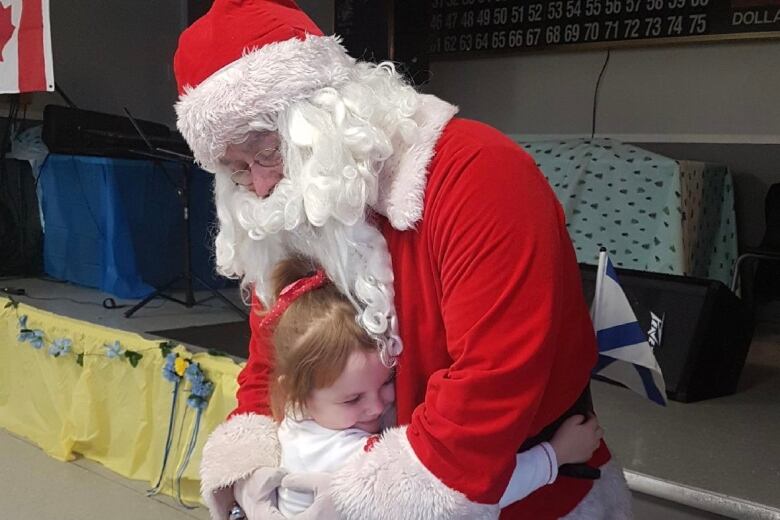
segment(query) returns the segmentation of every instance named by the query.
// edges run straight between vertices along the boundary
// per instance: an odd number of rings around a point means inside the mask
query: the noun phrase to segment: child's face
[[[330,387],[313,390],[306,402],[306,409],[311,418],[321,426],[336,430],[340,430],[355,427],[370,433],[377,433],[381,427],[381,416],[394,400],[393,370],[383,365],[377,352],[356,351],[352,353],[343,372]]]

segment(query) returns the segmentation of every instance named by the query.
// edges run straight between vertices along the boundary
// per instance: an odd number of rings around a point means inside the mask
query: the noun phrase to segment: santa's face
[[[282,178],[284,168],[281,151],[281,141],[277,132],[266,131],[262,132],[249,132],[245,140],[227,146],[225,153],[219,162],[226,166],[231,173],[231,179],[235,184],[240,185],[262,198],[269,196]]]
[[[273,302],[269,280],[274,265],[292,254],[311,258],[327,272],[329,277],[357,309],[359,323],[377,342],[386,363],[399,354],[401,343],[397,335],[393,305],[392,269],[386,243],[380,231],[367,217],[378,198],[380,173],[393,152],[393,138],[363,113],[374,103],[371,88],[359,89],[367,98],[351,102],[329,87],[310,99],[292,105],[273,119],[253,121],[248,130],[234,129],[222,150],[215,148],[215,201],[220,228],[215,240],[217,267],[223,275],[242,278],[243,287],[252,287],[266,306]]]

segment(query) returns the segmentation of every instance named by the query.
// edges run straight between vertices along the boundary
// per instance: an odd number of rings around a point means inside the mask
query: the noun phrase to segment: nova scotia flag
[[[637,320],[628,300],[620,285],[616,272],[606,253],[603,249],[600,253],[595,292],[591,310],[592,319],[596,333],[599,352],[599,359],[592,373],[623,385],[659,404],[666,405],[665,385],[662,374],[646,336]]]

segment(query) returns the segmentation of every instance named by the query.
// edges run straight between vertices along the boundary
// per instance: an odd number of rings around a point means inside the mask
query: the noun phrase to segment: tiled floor
[[[593,383],[594,400],[610,446],[627,469],[666,480],[774,507],[780,512],[780,332],[765,328],[754,338],[737,394],[695,403],[670,402],[667,408],[658,407],[621,389],[599,383]]]
[[[83,459],[65,463],[55,460],[33,445],[0,429],[0,508],[0,519],[59,520],[90,520],[94,519],[127,520],[206,520],[210,517],[204,508],[189,510],[177,504],[169,497],[163,496],[147,497],[145,491],[148,486],[143,482],[127,480],[96,463]]]
[[[103,519],[118,520],[209,519],[205,507],[189,510],[179,505],[171,498],[163,495],[147,498],[148,483],[126,479],[96,463],[85,459],[64,463],[50,457],[29,442],[0,429],[0,520],[19,518],[39,520],[82,520]],[[124,317],[125,308],[110,310],[102,307],[103,299],[112,296],[92,289],[41,279],[0,280],[0,287],[24,288],[27,296],[12,296],[18,301],[59,314],[111,327],[144,334],[151,330],[210,324],[240,320],[239,316],[219,300],[213,299],[189,309],[167,300],[155,300],[128,319]],[[241,305],[240,292],[235,288],[221,291],[234,302]],[[115,299],[119,305],[137,302]],[[208,297],[208,293],[197,293],[198,300]]]
[[[780,305],[765,311],[756,333],[737,395],[696,403],[672,403],[664,409],[644,401],[624,389],[594,382],[594,399],[611,448],[628,470],[774,508],[761,516],[733,516],[737,518],[780,518],[780,322]],[[0,519],[31,518],[38,520],[84,520],[108,518],[115,520],[209,518],[204,509],[186,510],[167,497],[145,497],[147,483],[127,480],[88,460],[63,463],[50,458],[35,446],[0,429]],[[143,333],[150,330],[210,324],[238,320],[238,316],[217,300],[188,309],[171,302],[156,301],[128,320],[123,317],[124,310],[105,310],[100,304],[107,295],[85,288],[35,279],[31,280],[3,280],[0,287],[23,287],[29,295],[14,298],[40,308],[107,326]],[[705,518],[712,519],[721,517],[682,508],[672,513],[657,499],[636,494],[636,516],[638,520]],[[238,289],[225,292],[234,302],[240,302]]]

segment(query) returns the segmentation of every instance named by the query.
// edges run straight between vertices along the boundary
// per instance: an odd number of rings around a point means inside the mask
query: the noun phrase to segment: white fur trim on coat
[[[412,449],[406,436],[406,427],[387,430],[379,442],[375,443],[369,452],[354,458],[334,475],[331,485],[331,495],[340,520],[399,520],[404,519],[427,520],[485,520],[498,518],[499,508],[497,504],[489,505],[472,502],[463,494],[446,486],[421,463]]]
[[[422,218],[423,208],[428,169],[435,152],[435,147],[445,127],[458,111],[457,107],[431,95],[420,95],[421,105],[414,117],[419,129],[416,141],[412,146],[402,151],[398,160],[390,161],[379,175],[379,196],[375,209],[381,214],[387,217],[391,225],[397,230],[409,230]]]
[[[259,467],[279,466],[280,450],[277,434],[277,424],[269,417],[249,413],[234,416],[217,427],[208,438],[203,448],[200,468],[201,486],[201,494],[214,520],[225,520],[229,509],[233,502],[232,486],[235,482],[248,476]]]
[[[601,478],[595,481],[592,488],[575,509],[560,520],[629,520],[633,518],[632,509],[632,497],[621,468],[614,459],[601,467]]]
[[[240,58],[219,70],[195,87],[186,87],[175,106],[179,130],[191,148],[197,161],[207,170],[214,172],[218,160],[224,153],[227,143],[238,141],[249,129],[249,123],[280,112],[292,103],[308,97],[316,90],[328,86],[335,87],[347,81],[355,61],[348,56],[338,37],[308,35],[304,41],[294,38],[266,45],[258,49],[247,52]]]

